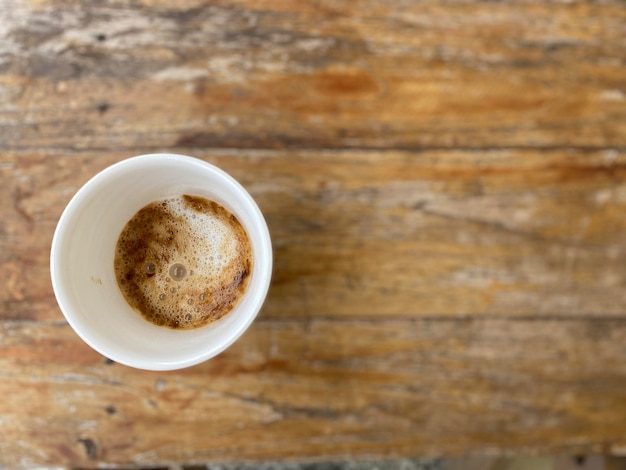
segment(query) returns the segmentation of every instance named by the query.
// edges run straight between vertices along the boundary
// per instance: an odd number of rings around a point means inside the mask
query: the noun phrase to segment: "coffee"
[[[248,235],[236,217],[218,203],[202,197],[183,195],[153,202],[145,206],[131,218],[122,231],[117,242],[114,260],[114,267],[118,285],[128,304],[146,319],[157,325],[177,329],[190,329],[204,326],[221,318],[234,308],[242,297],[248,284],[253,264],[252,252]]]

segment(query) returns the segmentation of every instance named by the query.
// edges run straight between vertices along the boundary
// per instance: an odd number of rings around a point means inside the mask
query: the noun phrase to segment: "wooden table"
[[[0,467],[129,465],[276,460],[389,458],[465,454],[626,452],[626,5],[622,0],[507,2],[383,1],[156,1],[4,0],[0,6],[0,278]],[[143,372],[113,363],[87,347],[65,322],[51,290],[48,262],[52,234],[62,210],[76,190],[98,171],[129,156],[162,151],[189,154],[218,165],[243,182],[265,213],[274,242],[275,269],[269,297],[257,321],[235,345],[212,361],[174,373]]]

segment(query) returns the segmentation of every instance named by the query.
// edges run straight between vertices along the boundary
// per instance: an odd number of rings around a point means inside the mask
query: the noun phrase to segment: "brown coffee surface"
[[[234,308],[242,297],[248,284],[253,262],[250,242],[246,232],[235,216],[218,203],[199,196],[183,195],[150,203],[137,212],[125,226],[118,239],[114,260],[114,267],[118,286],[129,305],[146,319],[157,325],[177,329],[190,329],[204,326],[221,318]]]

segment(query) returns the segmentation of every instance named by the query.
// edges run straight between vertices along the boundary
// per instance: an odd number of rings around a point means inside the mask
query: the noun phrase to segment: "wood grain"
[[[357,459],[473,454],[600,453],[626,455],[626,73],[626,5],[621,1],[383,1],[118,0],[89,3],[76,0],[6,0],[0,3],[0,332],[0,468],[138,466],[269,460]],[[90,177],[111,164],[134,155],[162,151],[189,154],[216,164],[243,182],[266,215],[273,241],[275,268],[270,294],[259,318],[241,340],[217,358],[192,368],[168,373],[141,372],[110,362],[87,347],[66,324],[55,302],[49,278],[49,249],[55,225],[68,200]]]
[[[156,463],[197,462],[258,459],[372,456],[396,457],[468,452],[618,452],[625,447],[626,422],[620,412],[626,405],[626,323],[622,320],[553,320],[547,321],[483,319],[360,321],[355,320],[307,320],[257,321],[241,340],[217,358],[193,368],[171,373],[143,372],[104,362],[101,356],[88,350],[65,323],[4,322],[0,328],[0,393],[4,398],[0,403],[1,461],[5,466],[123,464],[147,465]]]
[[[49,2],[10,2],[3,7],[0,95],[5,104],[0,115],[0,140],[4,148],[136,148],[140,147],[331,148],[379,148],[608,147],[626,145],[626,73],[623,66],[626,58],[626,12],[622,2],[435,2],[321,2],[304,5],[300,2],[100,2],[89,6],[77,1]]]
[[[625,274],[626,256],[626,153],[614,151],[553,151],[536,154],[529,151],[468,152],[464,151],[401,152],[263,151],[228,152],[196,150],[193,154],[220,166],[240,180],[254,196],[268,220],[274,247],[275,265],[272,288],[262,314],[265,318],[375,318],[456,315],[541,316],[621,316],[626,309]],[[0,319],[54,320],[59,318],[49,282],[48,254],[55,223],[68,199],[92,174],[122,158],[121,154],[93,152],[62,154],[54,152],[26,153],[5,153],[0,164],[6,183],[0,190],[3,200],[12,202],[0,207],[0,242],[3,246],[0,273],[7,287],[1,293]]]

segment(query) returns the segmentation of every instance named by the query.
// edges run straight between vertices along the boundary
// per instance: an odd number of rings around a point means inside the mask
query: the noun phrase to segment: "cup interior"
[[[51,277],[57,301],[68,322],[81,338],[98,352],[117,362],[141,369],[166,370],[191,366],[214,356],[232,344],[247,328],[260,310],[269,286],[272,262],[271,243],[266,223],[257,205],[241,185],[220,169],[199,159],[173,154],[154,154],[131,158],[109,167],[91,179],[74,196],[61,216],[54,235],[51,253]],[[116,244],[121,231],[135,213],[151,201],[187,194],[206,197],[221,204],[237,217],[248,234],[252,248],[253,266],[249,284],[243,297],[234,309],[217,322],[193,330],[174,330],[152,324],[132,309],[125,300],[117,285],[113,262]]]

